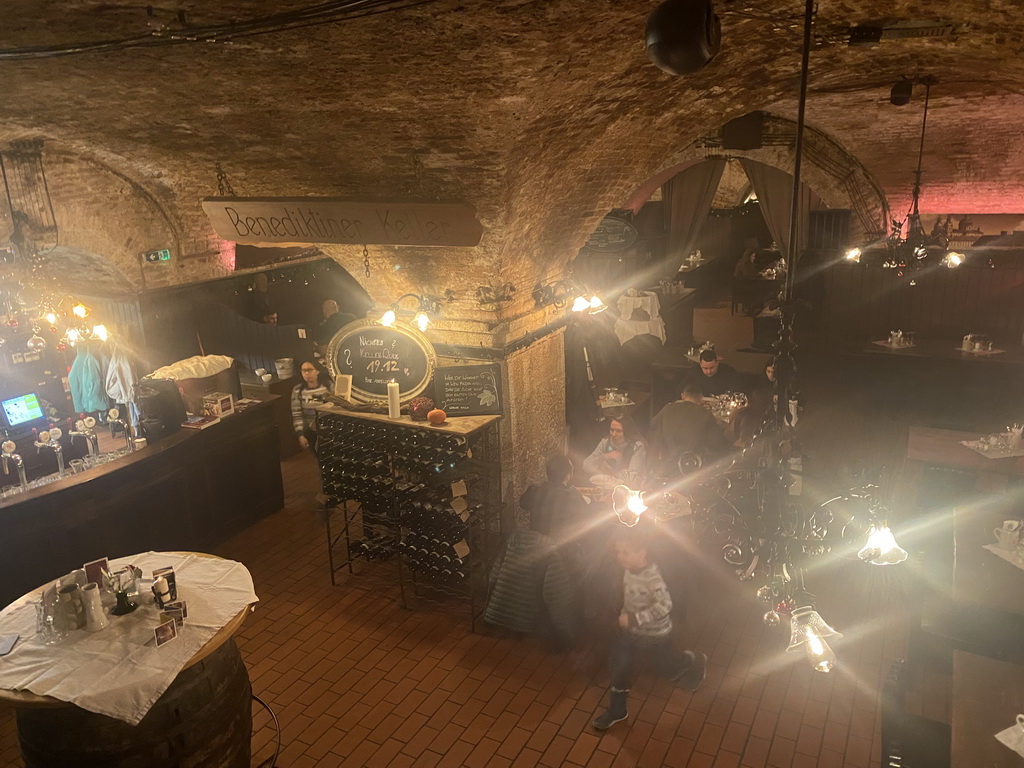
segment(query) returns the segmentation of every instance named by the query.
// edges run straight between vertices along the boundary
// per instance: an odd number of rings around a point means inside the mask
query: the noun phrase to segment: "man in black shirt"
[[[652,465],[657,476],[670,477],[678,474],[678,462],[683,455],[689,453],[697,454],[704,458],[721,454],[728,448],[723,431],[709,410],[703,406],[701,391],[693,385],[687,385],[682,394],[682,399],[664,406],[651,422]]]
[[[693,369],[687,376],[684,383],[684,387],[692,386],[699,390],[705,397],[715,396],[731,392],[742,392],[742,384],[739,375],[735,369],[726,364],[719,363],[717,353],[712,349],[703,349],[699,357],[699,369]]]
[[[546,462],[547,483],[530,485],[520,499],[519,506],[529,513],[529,529],[554,539],[559,543],[565,543],[578,535],[585,526],[588,508],[587,503],[576,489],[569,486],[573,471],[572,462],[565,455],[553,455]]]
[[[315,340],[318,347],[322,349],[326,347],[335,334],[344,326],[356,319],[353,315],[340,312],[337,302],[332,299],[328,299],[322,303],[322,312],[324,319],[316,332]]]

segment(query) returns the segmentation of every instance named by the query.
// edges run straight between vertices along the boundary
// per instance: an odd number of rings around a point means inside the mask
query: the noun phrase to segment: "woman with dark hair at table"
[[[315,424],[316,406],[326,402],[326,396],[331,393],[331,382],[329,376],[319,368],[317,364],[311,361],[303,361],[300,367],[302,382],[292,389],[291,408],[293,427],[302,448],[315,450],[315,441],[316,437]]]
[[[646,445],[631,419],[626,416],[609,419],[609,435],[601,439],[594,451],[588,456],[583,465],[584,471],[588,476],[604,474],[620,477],[623,471],[630,471],[642,478],[646,472]]]

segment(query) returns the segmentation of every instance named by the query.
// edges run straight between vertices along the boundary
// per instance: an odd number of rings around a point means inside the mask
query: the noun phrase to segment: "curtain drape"
[[[761,212],[772,235],[780,251],[790,264],[793,263],[789,241],[790,215],[792,204],[792,192],[793,176],[785,171],[745,158],[740,158],[741,164],[756,194]],[[801,183],[797,223],[798,241],[792,251],[799,255],[806,241],[809,211],[824,207],[820,199],[806,183]]]
[[[723,158],[712,158],[683,170],[663,185],[662,189],[668,236],[665,259],[661,262],[659,278],[672,278],[677,274],[680,266],[695,244],[709,212],[727,161]]]

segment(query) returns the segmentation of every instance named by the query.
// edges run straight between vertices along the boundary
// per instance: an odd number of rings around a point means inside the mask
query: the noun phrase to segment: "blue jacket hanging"
[[[71,391],[73,406],[76,412],[83,413],[102,411],[106,411],[109,406],[109,402],[106,394],[100,362],[92,352],[87,343],[80,343],[76,349],[76,357],[71,367],[68,377]]]

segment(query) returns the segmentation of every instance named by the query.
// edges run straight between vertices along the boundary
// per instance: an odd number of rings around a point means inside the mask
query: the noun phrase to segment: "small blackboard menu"
[[[429,384],[436,365],[436,357],[432,346],[425,336],[414,328],[402,325],[386,327],[373,320],[360,320],[342,327],[329,342],[327,350],[328,367],[333,375],[347,374],[352,376],[352,399],[357,402],[387,401],[387,384],[393,380],[399,384],[400,399],[405,402],[421,393]]]
[[[435,403],[449,416],[488,415],[501,414],[502,406],[501,366],[497,364],[447,367],[439,368],[436,373],[434,385]]]

